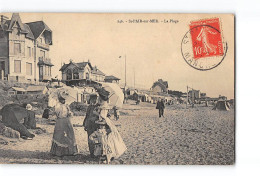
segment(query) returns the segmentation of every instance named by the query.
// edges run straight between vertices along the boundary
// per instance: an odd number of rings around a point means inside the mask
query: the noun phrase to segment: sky
[[[168,82],[170,90],[176,90],[185,92],[187,86],[201,91],[207,93],[207,96],[216,97],[223,95],[229,98],[234,98],[234,27],[233,16],[221,14],[202,15],[196,14],[104,14],[69,13],[19,13],[23,23],[43,20],[52,30],[53,34],[53,44],[50,48],[50,57],[54,66],[52,70],[53,77],[57,75],[61,77],[59,70],[62,63],[68,63],[71,58],[75,62],[90,61],[93,66],[96,66],[107,75],[113,75],[121,79],[121,83],[125,83],[125,56],[126,58],[126,65],[127,85],[133,87],[135,82],[136,87],[149,89],[157,79],[162,79]],[[185,34],[189,29],[190,22],[195,20],[215,17],[219,17],[221,22],[222,32],[223,39],[228,43],[228,51],[222,63],[217,67],[208,71],[200,71],[193,68],[186,63],[181,54],[181,41]],[[158,23],[154,24],[148,23],[118,23],[118,20],[132,20],[134,19],[157,19],[160,21],[168,20],[179,21],[176,23]],[[11,17],[11,13],[7,13],[6,16]]]

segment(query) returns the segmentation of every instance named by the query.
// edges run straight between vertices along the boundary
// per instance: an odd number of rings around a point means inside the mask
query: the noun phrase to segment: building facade
[[[50,28],[42,21],[33,22],[27,23],[22,23],[21,19],[18,13],[13,13],[10,21],[6,16],[1,15],[0,35],[0,79],[12,80],[21,81],[25,81],[33,83],[40,81],[46,81],[51,80],[51,69],[53,65],[49,56],[50,45],[52,45],[52,32]]]
[[[188,94],[189,98],[193,101],[201,98],[201,95],[200,90],[195,90],[193,89],[189,91]]]
[[[94,82],[104,82],[105,78],[105,74],[101,71],[95,66],[93,67],[89,61],[88,62],[84,62],[76,63],[72,61],[69,62],[71,63],[65,64],[64,63],[60,70],[62,73],[62,82],[65,82],[67,86],[68,85],[84,86],[88,84],[90,84]]]
[[[105,76],[104,82],[105,81],[106,82],[119,84],[119,81],[120,79],[112,75],[108,76]]]
[[[161,80],[163,79],[158,79],[158,81],[154,82],[152,87],[151,90],[155,93],[168,93],[168,82],[166,81]]]

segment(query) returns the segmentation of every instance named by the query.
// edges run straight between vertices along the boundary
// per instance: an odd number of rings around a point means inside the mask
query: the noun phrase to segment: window
[[[42,43],[42,38],[40,38],[40,43]]]
[[[50,76],[51,76],[51,66],[47,66],[46,64],[45,69],[45,75]]]
[[[79,72],[77,68],[76,67],[73,71],[73,79],[79,79]]]
[[[19,60],[14,60],[14,72],[17,73],[21,73],[21,61]]]
[[[49,66],[46,66],[47,70],[46,75],[49,76]]]
[[[41,50],[40,51],[40,57],[46,58],[45,57],[45,51]]]
[[[31,56],[31,47],[27,47],[28,55],[30,58]]]
[[[40,66],[39,73],[42,77],[43,74],[43,68],[44,67]]]
[[[89,73],[86,73],[86,79],[89,79]]]
[[[14,54],[18,54],[21,53],[21,44],[19,43],[15,43],[14,46]]]
[[[45,65],[45,74],[43,75],[47,75],[48,71],[48,67],[47,69],[48,66]]]
[[[72,78],[72,73],[70,69],[69,68],[66,72],[66,76],[67,80],[71,80]]]
[[[32,75],[32,63],[26,63],[26,74],[28,75]]]

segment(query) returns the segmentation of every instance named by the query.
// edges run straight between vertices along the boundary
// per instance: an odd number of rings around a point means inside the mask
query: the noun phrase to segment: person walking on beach
[[[114,114],[114,116],[115,120],[119,120],[119,116],[120,116],[118,109],[115,105],[113,108]]]
[[[157,103],[156,108],[157,109],[159,110],[159,117],[163,116],[164,118],[164,110],[165,106],[163,100],[160,98]]]

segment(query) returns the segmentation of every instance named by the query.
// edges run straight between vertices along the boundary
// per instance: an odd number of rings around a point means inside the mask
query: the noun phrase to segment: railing
[[[39,43],[38,41],[37,46],[37,47],[42,48],[48,50],[49,50],[49,45],[47,44]]]
[[[39,62],[47,63],[51,64],[51,59],[49,58],[39,57]]]

